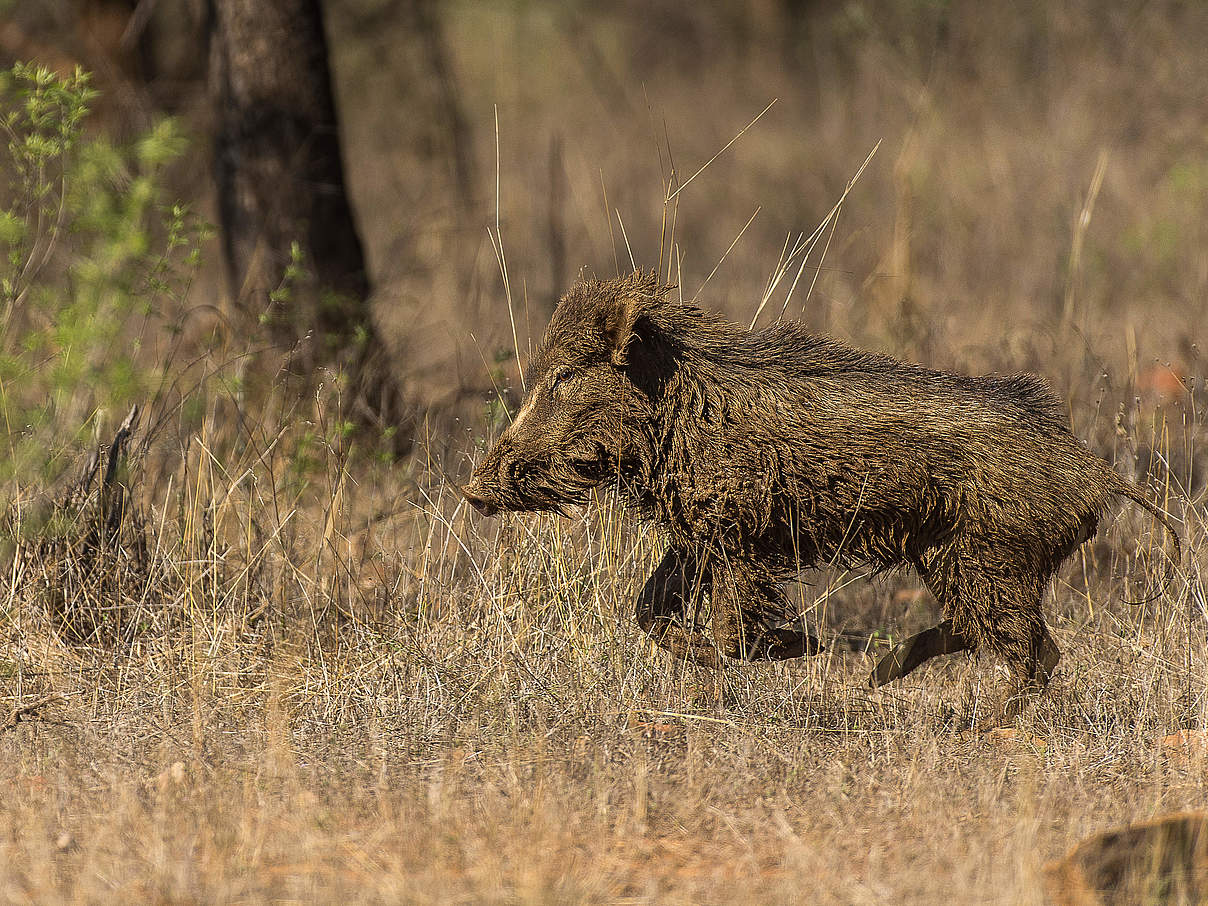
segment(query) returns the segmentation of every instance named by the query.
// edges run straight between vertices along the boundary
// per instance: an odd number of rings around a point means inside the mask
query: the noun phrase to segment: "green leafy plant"
[[[9,497],[15,488],[58,477],[91,435],[103,431],[134,402],[147,400],[161,380],[167,355],[143,347],[153,330],[174,317],[199,260],[199,244],[208,230],[185,206],[165,203],[160,182],[164,167],[183,153],[186,143],[176,122],[165,118],[124,147],[85,132],[88,109],[96,94],[82,70],[64,78],[44,68],[19,63],[0,75],[0,170],[7,174],[8,193],[0,195],[0,424],[6,447],[0,459],[0,482]]]

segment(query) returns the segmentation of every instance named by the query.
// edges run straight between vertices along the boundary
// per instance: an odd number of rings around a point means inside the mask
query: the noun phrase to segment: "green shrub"
[[[0,459],[0,492],[8,500],[20,489],[54,480],[72,463],[92,436],[112,428],[133,402],[145,402],[163,382],[166,352],[143,346],[176,316],[198,259],[198,245],[208,230],[183,206],[165,204],[161,182],[163,168],[181,154],[186,144],[175,121],[164,118],[127,145],[117,145],[84,131],[89,108],[96,94],[82,70],[63,78],[46,69],[19,63],[0,75],[0,120],[4,141],[0,164],[9,191],[0,197],[0,427],[7,447]]]

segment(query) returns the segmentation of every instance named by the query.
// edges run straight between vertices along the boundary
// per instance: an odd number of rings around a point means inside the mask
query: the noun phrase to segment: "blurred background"
[[[256,347],[288,352],[295,374],[333,366],[349,377],[352,421],[390,431],[394,453],[464,454],[501,400],[514,405],[518,368],[560,294],[577,276],[658,267],[689,296],[749,323],[796,237],[826,225],[793,290],[797,261],[769,296],[762,319],[785,315],[852,341],[943,368],[1042,372],[1070,399],[1074,428],[1102,448],[1113,444],[1111,411],[1137,402],[1190,404],[1205,362],[1197,343],[1208,305],[1208,106],[1208,5],[1173,0],[977,3],[939,0],[736,0],[730,3],[377,0],[7,0],[0,32],[0,63],[30,60],[65,75],[82,66],[98,91],[84,129],[120,146],[172,125],[173,159],[157,171],[162,198],[183,199],[203,224],[190,287],[159,306],[180,360]],[[846,198],[843,191],[874,147],[878,150]],[[726,151],[669,201],[669,196],[725,147]]]
[[[1203,417],[1208,268],[1208,4],[1200,0],[714,0],[0,0],[0,903],[803,902],[933,903],[940,888],[955,902],[1041,903],[1040,867],[1092,832],[1205,803],[1208,438]],[[716,670],[672,664],[635,625],[632,607],[666,544],[605,493],[574,517],[478,518],[455,488],[519,399],[519,369],[570,282],[655,267],[685,295],[744,323],[789,317],[862,346],[948,370],[1041,373],[1068,402],[1072,430],[1168,511],[1183,533],[1183,566],[1147,512],[1124,506],[1060,573],[1045,608],[1065,655],[1051,694],[1007,736],[980,735],[1000,682],[993,659],[946,658],[879,693],[864,688],[872,654],[940,620],[940,609],[910,572],[817,571],[787,593],[827,647],[824,657]]]

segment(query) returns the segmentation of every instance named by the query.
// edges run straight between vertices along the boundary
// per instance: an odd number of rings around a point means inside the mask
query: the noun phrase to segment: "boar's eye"
[[[510,484],[514,485],[522,481],[527,477],[528,469],[528,465],[521,460],[515,459],[505,464],[505,471],[507,480]]]
[[[574,375],[574,370],[568,367],[564,367],[554,373],[551,380],[551,390],[556,389],[562,385]]]

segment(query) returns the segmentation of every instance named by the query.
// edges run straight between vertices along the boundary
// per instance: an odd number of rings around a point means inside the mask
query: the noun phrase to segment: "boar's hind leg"
[[[636,618],[639,626],[660,646],[675,656],[691,660],[706,666],[721,666],[721,653],[709,635],[698,627],[697,620],[703,595],[708,591],[709,577],[696,558],[670,548],[644,586],[637,599]]]
[[[975,636],[980,643],[1004,659],[1011,672],[1014,687],[1005,715],[1010,718],[1028,696],[1045,689],[1061,655],[1044,622],[1040,606],[1048,577],[1026,575],[1014,570],[1003,570],[991,576],[975,569],[965,569],[962,576],[962,588],[958,594],[960,605],[952,611],[953,618],[966,634]]]
[[[955,631],[968,640],[970,649],[985,648],[1005,659],[1012,675],[1013,688],[1004,714],[1009,718],[1014,715],[1030,695],[1043,690],[1060,658],[1060,652],[1045,625],[1040,605],[1049,576],[1030,573],[1013,562],[1005,562],[985,546],[970,546],[928,563],[921,563],[920,575],[936,596]]]
[[[938,625],[912,636],[896,646],[878,662],[868,681],[872,687],[879,687],[906,675],[933,657],[955,653],[973,648],[973,642],[955,628],[951,620],[945,620]]]

